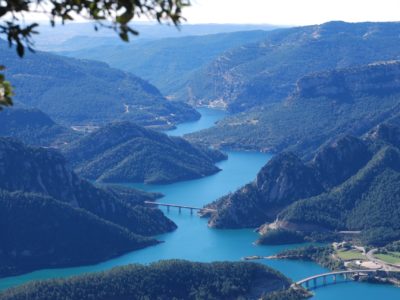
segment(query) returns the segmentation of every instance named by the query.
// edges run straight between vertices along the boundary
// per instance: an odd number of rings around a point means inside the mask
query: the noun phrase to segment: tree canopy
[[[129,35],[138,35],[138,32],[129,24],[132,20],[144,17],[162,23],[169,23],[178,26],[183,19],[182,13],[182,9],[190,5],[190,0],[2,0],[0,3],[0,37],[5,37],[11,47],[15,45],[17,53],[21,58],[24,55],[26,47],[33,52],[33,35],[38,33],[37,29],[38,23],[25,24],[25,17],[31,13],[38,13],[46,16],[49,20],[51,25],[55,26],[58,22],[64,25],[66,21],[72,21],[78,17],[94,22],[94,28],[96,31],[100,27],[105,27],[114,30],[122,40],[129,41]],[[4,75],[0,73],[0,109],[5,106],[12,105],[12,91],[10,83],[6,81]],[[0,71],[4,71],[4,66],[0,66]]]

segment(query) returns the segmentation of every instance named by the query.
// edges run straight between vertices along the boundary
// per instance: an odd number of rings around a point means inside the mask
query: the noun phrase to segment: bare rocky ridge
[[[266,222],[260,229],[262,234],[272,230],[283,229],[291,231],[300,231],[305,233],[344,230],[354,230],[363,231],[363,238],[372,244],[386,243],[397,238],[396,231],[400,226],[398,215],[400,208],[398,197],[400,182],[400,150],[397,145],[399,128],[393,125],[381,124],[362,139],[346,136],[321,148],[314,158],[305,164],[293,154],[281,154],[272,159],[259,173],[256,180],[235,192],[220,199],[208,206],[218,210],[209,220],[209,226],[220,228],[232,228],[257,227]]]

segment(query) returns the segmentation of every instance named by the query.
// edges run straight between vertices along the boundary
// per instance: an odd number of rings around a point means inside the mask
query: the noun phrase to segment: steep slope
[[[234,193],[224,197],[208,206],[217,209],[209,221],[210,226],[222,228],[255,227],[261,225],[263,219],[268,223],[260,229],[264,234],[272,229],[280,229],[292,231],[315,232],[345,230],[362,230],[364,242],[371,244],[384,244],[399,238],[398,230],[400,226],[400,189],[400,150],[397,145],[399,128],[392,125],[381,124],[362,139],[347,136],[321,148],[314,158],[305,164],[292,154],[280,154],[270,161],[259,173],[255,181]]]
[[[152,235],[161,233],[175,229],[176,225],[164,216],[161,211],[144,207],[142,203],[150,197],[135,197],[131,202],[126,194],[121,199],[117,195],[122,192],[115,189],[114,193],[94,186],[89,182],[81,179],[67,167],[63,156],[53,150],[38,148],[28,147],[17,141],[6,138],[0,138],[0,189],[11,191],[33,192],[52,197],[59,201],[67,203],[74,207],[84,209],[106,220],[126,228],[137,234]]]
[[[164,183],[197,178],[215,173],[220,170],[213,163],[227,157],[219,151],[204,149],[191,144],[179,137],[170,137],[165,134],[153,131],[128,122],[110,124],[66,146],[63,150],[64,155],[80,175],[89,179],[107,182],[131,182]]]
[[[166,95],[173,98],[179,90],[185,88],[186,81],[190,75],[201,67],[210,62],[220,54],[228,49],[263,39],[267,35],[265,31],[260,30],[256,31],[249,31],[197,36],[188,36],[177,38],[160,39],[148,41],[136,41],[133,43],[123,45],[106,43],[105,39],[103,44],[88,48],[87,39],[83,38],[70,41],[74,44],[79,42],[79,40],[84,41],[85,48],[69,52],[59,52],[63,55],[79,58],[92,59],[106,62],[111,66],[119,69],[134,73],[155,85]],[[131,53],[140,53],[141,59],[131,59]],[[97,43],[101,42],[98,38]]]
[[[367,242],[377,245],[384,245],[395,239],[399,239],[400,219],[400,150],[389,146],[380,150],[365,167],[347,181],[328,192],[312,198],[302,200],[290,206],[279,215],[279,226],[292,229],[301,228],[314,228],[318,230],[359,230],[363,231],[364,236],[368,236]],[[383,229],[378,236],[373,236],[376,229]]]
[[[29,109],[9,108],[11,109],[6,109],[0,113],[0,136],[7,137],[13,137],[29,145],[42,146],[50,146],[57,147],[78,137],[78,133],[72,130],[57,124],[49,117],[41,111],[36,109]]]
[[[308,75],[299,80],[291,96],[282,103],[274,104],[236,115],[219,122],[215,127],[189,135],[189,140],[196,142],[202,141],[220,147],[228,147],[244,149],[254,149],[272,152],[279,152],[285,149],[310,157],[321,144],[328,143],[340,136],[349,134],[358,136],[365,133],[384,120],[390,119],[400,114],[400,84],[398,80],[400,73],[400,62],[382,62],[359,67],[336,70]]]
[[[7,66],[6,75],[9,81],[14,85],[16,93],[15,99],[26,105],[41,109],[56,121],[62,124],[73,124],[104,123],[116,120],[129,120],[137,122],[143,125],[169,127],[178,122],[199,119],[199,114],[188,105],[167,101],[155,87],[147,82],[129,73],[111,68],[104,63],[63,57],[43,52],[38,52],[34,54],[29,53],[21,60],[15,53],[15,49],[9,49],[7,44],[0,40],[0,55]]]
[[[156,244],[155,240],[132,234],[128,230],[99,218],[81,209],[77,209],[48,197],[37,194],[25,194],[21,192],[8,193],[0,190],[0,276],[8,276],[30,271],[41,268],[71,266],[95,263],[120,255],[126,252]]]
[[[295,201],[300,199],[321,193],[323,189],[316,177],[312,169],[304,164],[298,157],[291,153],[284,153],[278,155],[270,160],[259,172],[255,181],[245,186],[234,193],[221,198],[208,206],[217,210],[212,216],[209,222],[209,226],[220,228],[233,228],[256,227],[268,220],[273,221],[278,213],[284,208]]]
[[[104,300],[145,299],[260,299],[263,293],[267,294],[277,290],[287,289],[291,282],[280,273],[260,264],[245,262],[226,262],[200,263],[177,260],[171,260],[154,263],[147,266],[139,265],[133,265],[117,268],[103,273],[91,274],[63,280],[57,280],[43,281],[39,283],[33,283],[10,290],[0,295],[1,300],[37,299],[46,300],[87,300],[91,299]]]
[[[327,70],[371,63],[378,60],[391,60],[399,58],[399,52],[398,33],[400,29],[400,23],[355,23],[331,22],[319,25],[276,30],[266,33],[266,38],[256,43],[248,44],[226,52],[221,55],[206,67],[192,75],[181,98],[192,98],[197,104],[206,104],[214,102],[222,102],[232,111],[236,112],[246,110],[258,105],[274,102],[278,102],[284,99],[291,93],[298,79],[307,74]]]

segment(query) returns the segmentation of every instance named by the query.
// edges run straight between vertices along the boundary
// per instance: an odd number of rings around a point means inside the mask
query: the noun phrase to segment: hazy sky
[[[315,24],[333,20],[342,20],[351,22],[368,21],[400,21],[400,0],[192,0],[193,6],[183,11],[189,23],[260,23],[277,24],[296,25]]]

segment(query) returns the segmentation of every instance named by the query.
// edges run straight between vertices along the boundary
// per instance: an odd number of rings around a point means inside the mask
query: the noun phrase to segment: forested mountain
[[[310,157],[319,146],[345,134],[360,135],[368,131],[381,122],[398,117],[400,112],[400,85],[397,79],[400,75],[400,62],[385,62],[312,74],[305,76],[298,81],[292,93],[284,102],[269,105],[230,117],[218,123],[215,127],[192,134],[188,136],[189,140],[206,142],[215,146],[242,149],[253,149],[271,152],[279,152],[283,150],[289,150]]]
[[[0,138],[0,190],[4,191],[0,199],[4,216],[0,218],[2,242],[0,254],[3,274],[21,272],[41,267],[72,265],[96,262],[132,250],[156,243],[155,240],[145,238],[141,235],[154,235],[174,230],[177,226],[164,216],[160,210],[146,207],[142,204],[146,200],[154,200],[155,195],[117,187],[100,188],[87,181],[81,179],[67,167],[64,157],[54,150],[29,147],[15,140],[7,138]],[[103,242],[111,242],[116,244],[96,250],[95,246]],[[78,250],[89,242],[93,246],[85,250]],[[82,241],[85,232],[87,241]],[[46,252],[50,259],[45,260]],[[76,255],[82,251],[83,256]],[[70,224],[75,220],[76,224]],[[65,246],[65,252],[61,251]]]
[[[226,50],[263,39],[266,35],[266,31],[259,30],[257,31],[249,31],[213,34],[159,39],[147,41],[134,41],[128,44],[118,44],[99,38],[94,40],[93,46],[88,47],[87,38],[82,37],[67,41],[66,45],[85,45],[85,47],[74,51],[64,52],[59,52],[60,54],[73,57],[98,60],[110,64],[110,66],[133,73],[147,80],[161,90],[163,94],[173,97],[182,89],[185,89],[185,84],[192,73],[210,62],[220,54]],[[132,53],[140,54],[140,59],[132,59]],[[181,30],[181,34],[185,34],[185,27]]]
[[[371,63],[376,61],[398,59],[399,51],[398,34],[400,30],[400,23],[356,23],[331,22],[320,25],[284,29],[279,29],[265,33],[267,37],[256,43],[251,43],[223,53],[211,63],[200,71],[194,73],[188,83],[185,92],[180,98],[190,98],[198,104],[206,104],[214,102],[225,103],[231,111],[236,112],[246,110],[258,105],[282,101],[291,93],[298,79],[310,73]]]
[[[29,145],[44,146],[52,146],[57,147],[78,137],[78,133],[66,127],[61,126],[57,124],[48,116],[41,111],[37,109],[8,108],[0,113],[0,136],[5,137],[13,137]]]
[[[104,124],[111,121],[120,120],[132,120],[143,125],[169,127],[178,122],[193,120],[199,118],[199,114],[186,104],[167,101],[155,87],[147,82],[129,73],[111,68],[104,63],[63,57],[43,52],[27,53],[22,60],[17,56],[14,49],[9,49],[7,43],[0,39],[0,55],[6,64],[6,76],[15,88],[15,100],[28,106],[40,109],[59,123],[69,125],[96,123]]]
[[[147,299],[259,299],[265,293],[287,289],[291,281],[279,273],[263,265],[246,262],[229,262],[199,263],[177,260],[170,260],[151,264],[147,266],[139,265],[131,265],[117,268],[106,272],[81,276],[63,280],[52,280],[32,283],[7,291],[0,295],[1,300],[39,299],[44,300],[87,300],[91,299],[102,300]]]
[[[11,191],[17,191],[32,192],[50,196],[58,200],[89,211],[107,220],[127,228],[136,233],[150,235],[167,231],[175,228],[174,224],[162,215],[161,211],[147,208],[141,206],[146,197],[137,202],[119,200],[113,193],[95,186],[89,182],[81,179],[66,166],[66,161],[62,155],[53,150],[38,148],[28,147],[12,139],[0,138],[1,165],[0,172],[0,189]]]
[[[29,193],[0,191],[0,277],[13,275],[42,268],[72,266],[89,264],[112,258],[123,253],[156,244],[156,240],[134,234],[124,228],[100,218],[86,211],[61,202],[47,196]]]
[[[92,48],[99,46],[125,45],[125,42],[115,37],[115,32],[106,28],[100,28],[95,32],[93,22],[74,22],[62,27],[58,27],[46,26],[46,24],[40,24],[40,30],[41,34],[35,37],[35,46],[38,50],[45,51],[73,51]],[[134,25],[134,28],[139,31],[139,35],[134,37],[130,42],[137,44],[144,42],[169,38],[178,38],[190,36],[200,36],[224,33],[229,33],[261,30],[266,31],[274,29],[282,26],[271,25],[267,24],[189,24],[185,23],[181,24],[179,28],[172,26],[160,26],[156,23],[140,23]]]
[[[267,221],[261,232],[277,229],[283,229],[308,233],[313,232],[328,232],[344,230],[360,230],[365,244],[383,245],[400,238],[400,202],[398,198],[400,194],[400,161],[399,136],[400,128],[392,125],[381,124],[362,139],[347,136],[323,147],[311,161],[305,163],[292,153],[282,153],[273,158],[259,173],[256,180],[232,194],[228,195],[209,205],[217,210],[208,223],[214,227],[231,228],[256,227]]]
[[[170,137],[165,134],[150,130],[128,122],[120,122],[107,125],[81,138],[63,148],[63,153],[75,169],[77,173],[86,178],[106,182],[130,182],[165,183],[202,177],[218,172],[220,170],[213,163],[227,158],[223,153],[191,144],[179,137]]]

